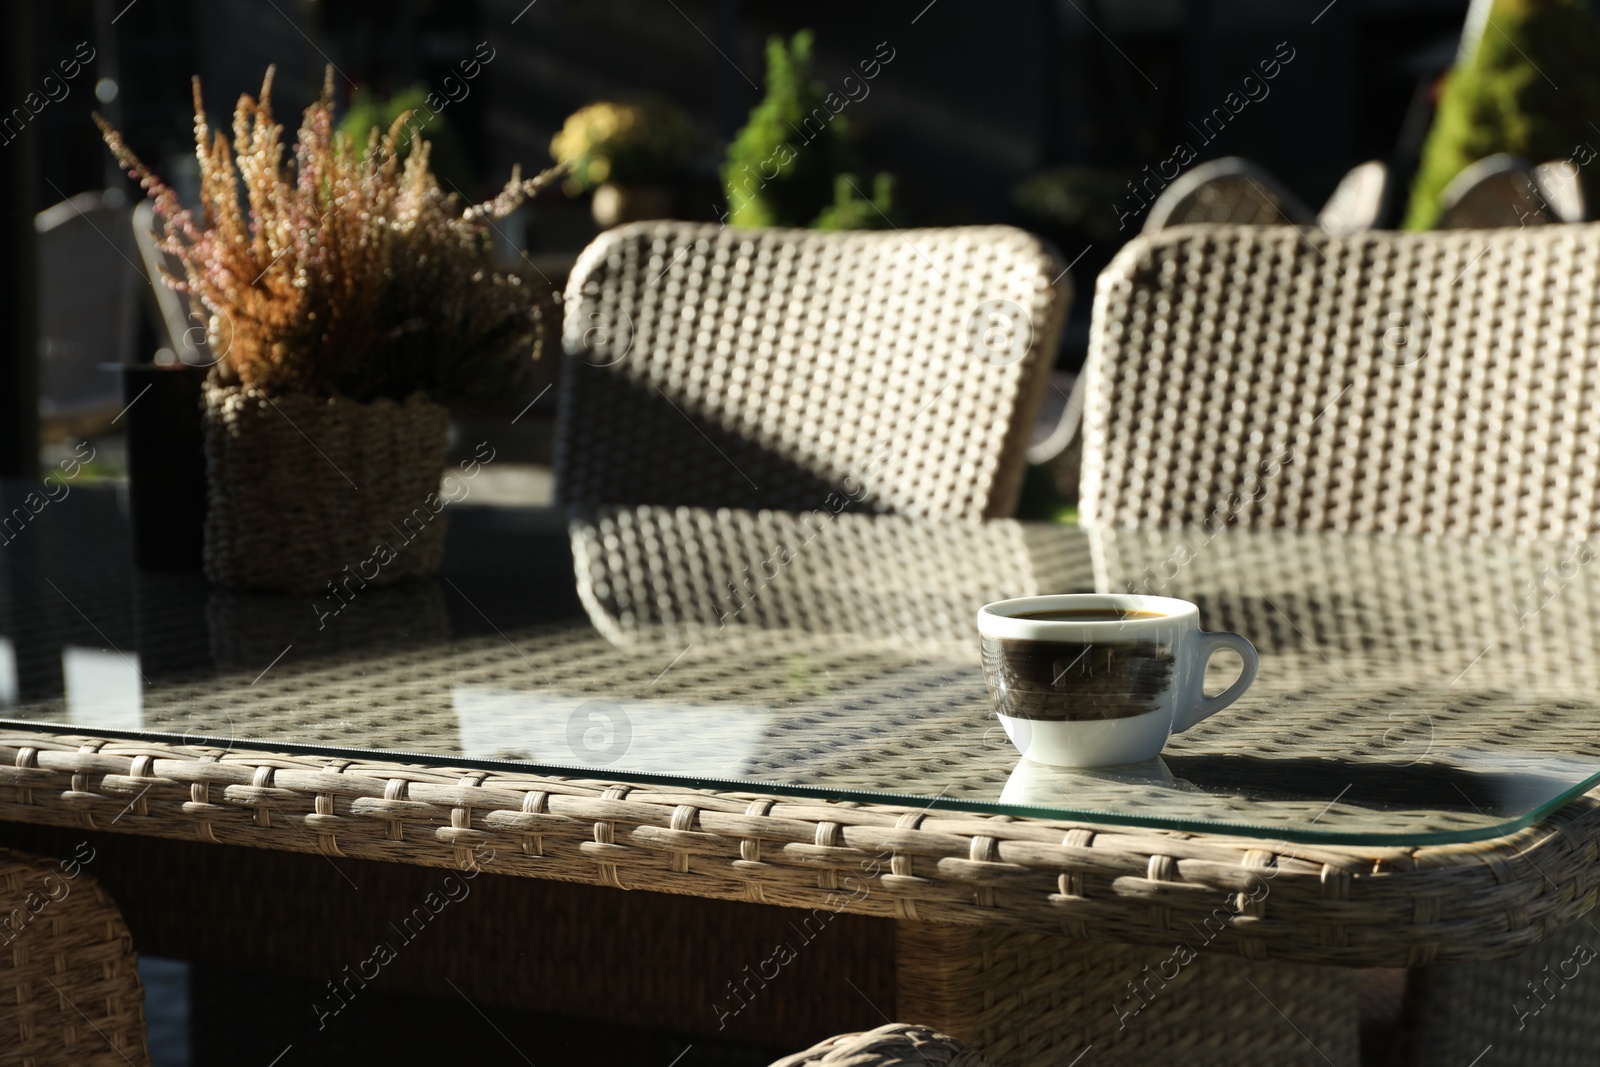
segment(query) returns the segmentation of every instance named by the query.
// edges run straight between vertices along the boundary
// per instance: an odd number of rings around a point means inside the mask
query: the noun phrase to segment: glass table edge
[[[277,740],[202,737],[14,719],[0,716],[0,727],[66,736],[87,736],[168,745],[178,748],[216,748],[309,755],[368,762],[389,762],[545,776],[608,784],[661,785],[744,794],[769,794],[834,802],[866,803],[898,808],[915,808],[925,798],[881,792],[643,772],[611,777],[595,775],[593,768],[405,751],[364,749]],[[926,799],[923,809],[1170,832],[1235,837],[1255,841],[1356,848],[1426,847],[1478,843],[1507,837],[1533,825],[1600,785],[1600,769],[1516,818],[1477,829],[1411,833],[1335,833],[1290,829],[1265,835],[1259,827],[1243,823],[1189,821],[1173,818],[974,801],[938,796]]]

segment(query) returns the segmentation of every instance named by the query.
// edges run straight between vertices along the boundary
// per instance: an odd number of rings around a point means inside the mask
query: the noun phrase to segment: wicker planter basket
[[[205,389],[205,439],[208,505],[204,550],[205,573],[211,580],[227,586],[295,592],[314,591],[356,575],[366,584],[379,585],[436,571],[442,554],[445,520],[439,493],[448,429],[448,410],[415,394],[402,404],[385,398],[369,403],[301,395],[267,397],[255,391],[212,383]]]

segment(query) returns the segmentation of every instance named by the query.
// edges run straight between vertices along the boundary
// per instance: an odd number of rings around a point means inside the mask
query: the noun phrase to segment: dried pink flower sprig
[[[270,395],[295,391],[367,401],[383,396],[402,399],[419,390],[440,403],[504,400],[538,354],[558,298],[547,281],[492,269],[491,225],[559,176],[555,169],[523,181],[517,171],[495,199],[462,209],[456,196],[443,194],[428,168],[429,145],[419,140],[402,165],[394,148],[406,116],[381,135],[375,128],[363,149],[335,130],[331,67],[320,96],[303,114],[292,163],[284,164],[283,127],[273,119],[270,99],[274,70],[268,68],[258,100],[242,94],[233,114],[233,140],[208,126],[198,79],[193,80],[196,152],[200,168],[200,210],[198,219],[98,114],[95,119],[115,157],[154,200],[164,248],[182,262],[185,277],[168,279],[207,321],[220,381],[256,388]]]

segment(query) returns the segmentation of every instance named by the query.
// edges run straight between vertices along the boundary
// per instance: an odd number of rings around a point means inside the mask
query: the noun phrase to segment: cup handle
[[[1175,725],[1174,732],[1182,732],[1230,705],[1244,693],[1257,677],[1259,662],[1257,651],[1247,639],[1237,633],[1200,631],[1199,636],[1199,664],[1197,670],[1196,686],[1199,693],[1192,709]],[[1202,689],[1205,670],[1214,654],[1221,649],[1231,649],[1241,656],[1243,663],[1239,677],[1222,692],[1214,696],[1206,696]]]

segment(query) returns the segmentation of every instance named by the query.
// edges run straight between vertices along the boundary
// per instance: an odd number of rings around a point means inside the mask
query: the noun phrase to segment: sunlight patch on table
[[[67,719],[70,724],[88,729],[112,729],[136,731],[142,727],[142,681],[137,653],[124,654],[114,651],[68,646],[62,649],[62,661]]]
[[[766,733],[772,714],[765,708],[729,705],[695,705],[652,700],[560,695],[472,686],[452,688],[452,705],[459,719],[463,754],[470,758],[517,760],[537,764],[619,772],[726,778],[745,774]]]

